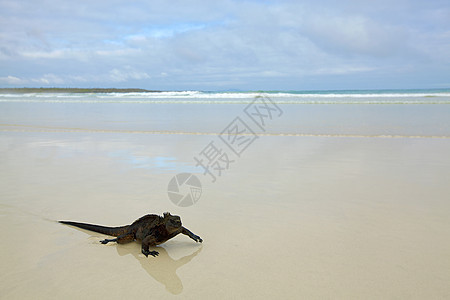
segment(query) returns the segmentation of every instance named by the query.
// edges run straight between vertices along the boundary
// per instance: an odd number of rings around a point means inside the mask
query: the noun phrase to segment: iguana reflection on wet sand
[[[163,214],[163,217],[157,215],[151,214],[146,215],[133,222],[132,224],[118,227],[109,227],[98,225],[83,223],[68,221],[59,221],[60,223],[116,237],[115,239],[107,239],[100,241],[102,244],[106,244],[110,242],[116,242],[120,244],[128,243],[137,240],[142,242],[142,252],[147,258],[150,254],[155,257],[159,254],[157,251],[149,251],[149,247],[158,245],[163,243],[181,233],[188,236],[195,241],[202,243],[203,240],[198,236],[193,233],[186,228],[182,226],[181,219],[179,216],[172,215],[168,212]]]
[[[182,242],[174,242],[174,244],[167,244],[167,246],[162,246],[157,249],[161,253],[156,260],[148,260],[138,254],[137,245],[130,244],[120,245],[116,247],[117,252],[120,256],[124,256],[130,254],[138,260],[142,267],[147,273],[151,277],[166,288],[167,291],[174,295],[180,294],[184,289],[181,276],[177,274],[177,270],[181,267],[187,264],[202,251],[203,247],[193,248],[195,245]],[[184,253],[196,250],[190,254],[177,259],[172,258],[168,253],[170,249],[175,250],[172,248],[177,248],[177,253]],[[165,247],[169,247],[166,250]]]

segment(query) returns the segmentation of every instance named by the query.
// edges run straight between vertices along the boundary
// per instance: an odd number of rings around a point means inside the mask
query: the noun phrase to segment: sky
[[[172,1],[62,0],[0,0],[0,87],[95,87],[142,88],[156,90],[192,90],[215,91],[238,90],[323,90],[450,88],[450,5],[448,1],[421,0],[295,1]]]

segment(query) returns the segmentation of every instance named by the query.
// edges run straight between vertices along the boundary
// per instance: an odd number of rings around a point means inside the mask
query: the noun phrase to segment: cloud
[[[39,78],[37,78],[31,79],[31,82],[46,85],[53,85],[64,84],[65,82],[65,80],[61,77],[57,75],[53,74],[46,74]]]
[[[117,69],[110,70],[109,74],[109,78],[114,82],[125,82],[131,80],[138,80],[149,79],[151,78],[147,73],[135,70],[131,67],[127,67],[121,70]]]
[[[67,54],[73,51],[67,51],[63,49],[57,49],[59,50],[43,51],[33,51],[19,52],[19,55],[24,58],[33,59],[52,59],[69,58],[72,56]]]
[[[308,38],[321,48],[330,53],[346,55],[363,55],[379,57],[394,55],[398,52],[399,48],[405,45],[406,35],[402,30],[395,27],[377,23],[363,16],[331,16],[323,15],[319,17],[315,16],[310,18],[304,26],[304,31]]]
[[[0,77],[0,83],[5,83],[11,85],[15,85],[20,84],[24,82],[23,80],[17,77],[9,75],[10,76]]]
[[[78,3],[64,0],[55,5],[53,1],[18,1],[3,0],[0,5],[0,84],[7,85],[25,84],[55,84],[74,85],[85,84],[103,86],[118,84],[160,89],[195,89],[233,88],[254,89],[301,88],[300,81],[306,89],[309,81],[323,82],[323,87],[328,88],[336,82],[341,82],[344,75],[351,83],[353,76],[374,74],[387,85],[392,83],[393,73],[407,76],[412,72],[421,72],[427,68],[429,73],[423,73],[422,78],[427,78],[427,74],[440,77],[449,77],[450,29],[449,10],[443,1],[430,1],[425,5],[419,1],[402,1],[393,3],[382,0],[376,2],[362,1],[290,1],[268,2],[247,1],[243,2],[179,1],[135,1],[131,4],[118,0]],[[373,77],[367,76],[366,83],[370,84]]]
[[[105,82],[112,82],[117,83],[126,82],[132,80],[143,80],[152,78],[146,72],[138,71],[128,66],[120,69],[115,68],[106,73],[93,75],[91,74],[75,75],[65,74],[67,75],[45,74],[40,77],[31,77],[27,78],[25,77],[19,78],[11,75],[3,77],[0,77],[0,83],[5,83],[10,85],[29,84],[35,85],[38,84],[46,86],[54,86],[78,83],[88,83],[97,80]],[[162,77],[167,76],[167,74],[163,73],[157,77]]]
[[[9,75],[10,76],[0,77],[0,83],[4,83],[12,85],[33,84],[37,83],[38,84],[47,85],[52,84],[56,85],[65,83],[65,80],[59,76],[58,76],[54,74],[46,74],[42,76],[37,78],[25,78],[23,77],[21,78]]]

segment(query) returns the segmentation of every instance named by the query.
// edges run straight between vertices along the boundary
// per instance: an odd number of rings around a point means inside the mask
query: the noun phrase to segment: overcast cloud
[[[138,87],[151,89],[174,90],[194,89],[203,90],[226,90],[230,89],[251,90],[352,89],[399,88],[437,88],[450,87],[450,6],[448,1],[317,1],[105,1],[68,1],[0,0],[0,87],[43,86],[82,87]]]

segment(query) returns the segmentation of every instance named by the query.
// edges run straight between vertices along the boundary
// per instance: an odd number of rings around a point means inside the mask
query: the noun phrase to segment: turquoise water
[[[0,94],[0,102],[36,102],[40,103],[45,102],[57,103],[61,102],[90,103],[178,103],[221,104],[232,103],[230,104],[250,103],[256,97],[260,95],[265,95],[271,98],[275,103],[283,104],[450,104],[450,89],[441,89],[437,90],[367,90],[363,91],[359,90],[335,91],[278,91],[248,92],[214,92],[192,91],[179,91],[144,93],[93,93],[89,94],[61,93],[60,94],[50,93],[8,94]]]
[[[290,91],[284,92],[290,94],[314,94],[325,95],[329,94],[346,95],[353,95],[357,94],[366,95],[372,95],[395,94],[450,94],[450,89],[383,89],[381,90],[324,90],[318,91],[314,90],[306,91]],[[263,91],[263,93],[268,93],[273,94],[280,93],[280,91],[266,91],[268,92]]]

